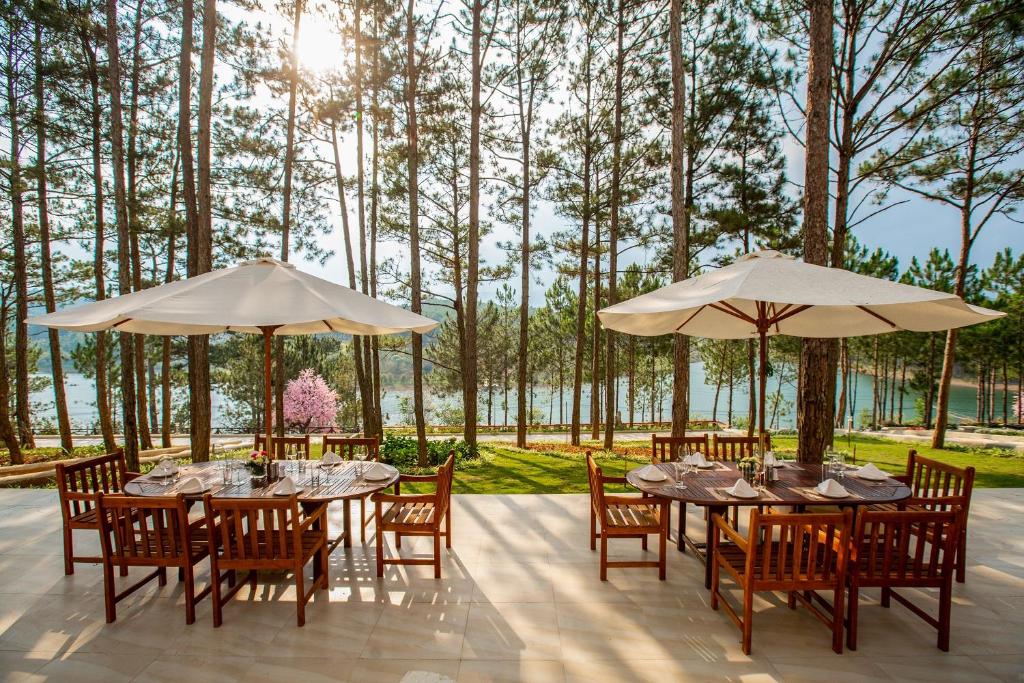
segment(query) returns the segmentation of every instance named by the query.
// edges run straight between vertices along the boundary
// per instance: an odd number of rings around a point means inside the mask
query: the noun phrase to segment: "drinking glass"
[[[692,472],[692,465],[688,462],[684,460],[677,463],[677,480],[675,487],[680,490],[684,490],[688,488],[684,480],[685,476]]]
[[[359,450],[354,450],[353,456],[356,461],[356,472],[357,478],[362,479],[365,469],[365,462],[368,455],[367,451],[361,449]]]

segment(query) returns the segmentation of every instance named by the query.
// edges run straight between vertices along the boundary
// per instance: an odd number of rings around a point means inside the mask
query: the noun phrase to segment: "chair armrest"
[[[736,544],[745,554],[748,550],[748,542],[723,518],[721,514],[716,513],[711,516],[717,529],[721,530],[729,540]]]
[[[957,505],[962,507],[966,505],[966,499],[963,495],[959,496],[911,497],[897,503],[909,506],[920,506],[925,507],[946,505],[948,506]]]
[[[891,478],[900,482],[906,485],[910,485],[910,475],[902,474],[900,475],[890,475],[890,479]]]
[[[95,502],[97,498],[97,493],[71,491],[67,491],[63,494],[63,498],[67,501],[88,501]]]
[[[306,514],[299,525],[299,530],[303,532],[308,530],[316,521],[324,518],[326,514],[327,504],[316,506],[316,509],[310,513]]]
[[[402,482],[424,482],[437,481],[439,475],[422,475],[400,474],[399,481]]]
[[[613,496],[605,495],[604,500],[605,504],[616,505],[648,506],[653,504],[657,505],[664,504],[664,501],[660,502],[654,502],[649,498],[641,498],[629,496]],[[663,499],[657,499],[660,501]]]
[[[601,480],[602,484],[623,484],[627,483],[626,477],[620,477],[606,476],[602,476]]]
[[[433,494],[395,494],[375,493],[370,497],[373,502],[387,503],[385,502],[396,503],[434,503],[437,497]]]

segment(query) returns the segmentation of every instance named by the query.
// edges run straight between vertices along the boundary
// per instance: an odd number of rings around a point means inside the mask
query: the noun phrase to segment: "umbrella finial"
[[[766,249],[745,254],[738,259],[740,261],[746,261],[754,259],[760,259],[777,258],[793,260],[793,256],[771,249]]]

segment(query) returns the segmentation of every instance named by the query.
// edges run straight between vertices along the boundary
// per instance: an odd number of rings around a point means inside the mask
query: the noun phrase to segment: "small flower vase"
[[[254,454],[252,458],[245,464],[250,474],[251,486],[256,487],[265,486],[268,482],[268,459],[264,457]]]
[[[758,466],[756,461],[750,460],[744,460],[739,463],[739,468],[740,472],[744,478],[749,484],[753,484],[757,476]]]

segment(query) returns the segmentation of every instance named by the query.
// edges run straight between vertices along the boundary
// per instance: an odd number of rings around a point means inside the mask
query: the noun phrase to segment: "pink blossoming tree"
[[[311,369],[300,371],[298,378],[288,381],[284,394],[284,418],[287,425],[305,433],[312,428],[325,429],[336,427],[336,419],[340,408],[338,394],[328,386],[325,380]]]

